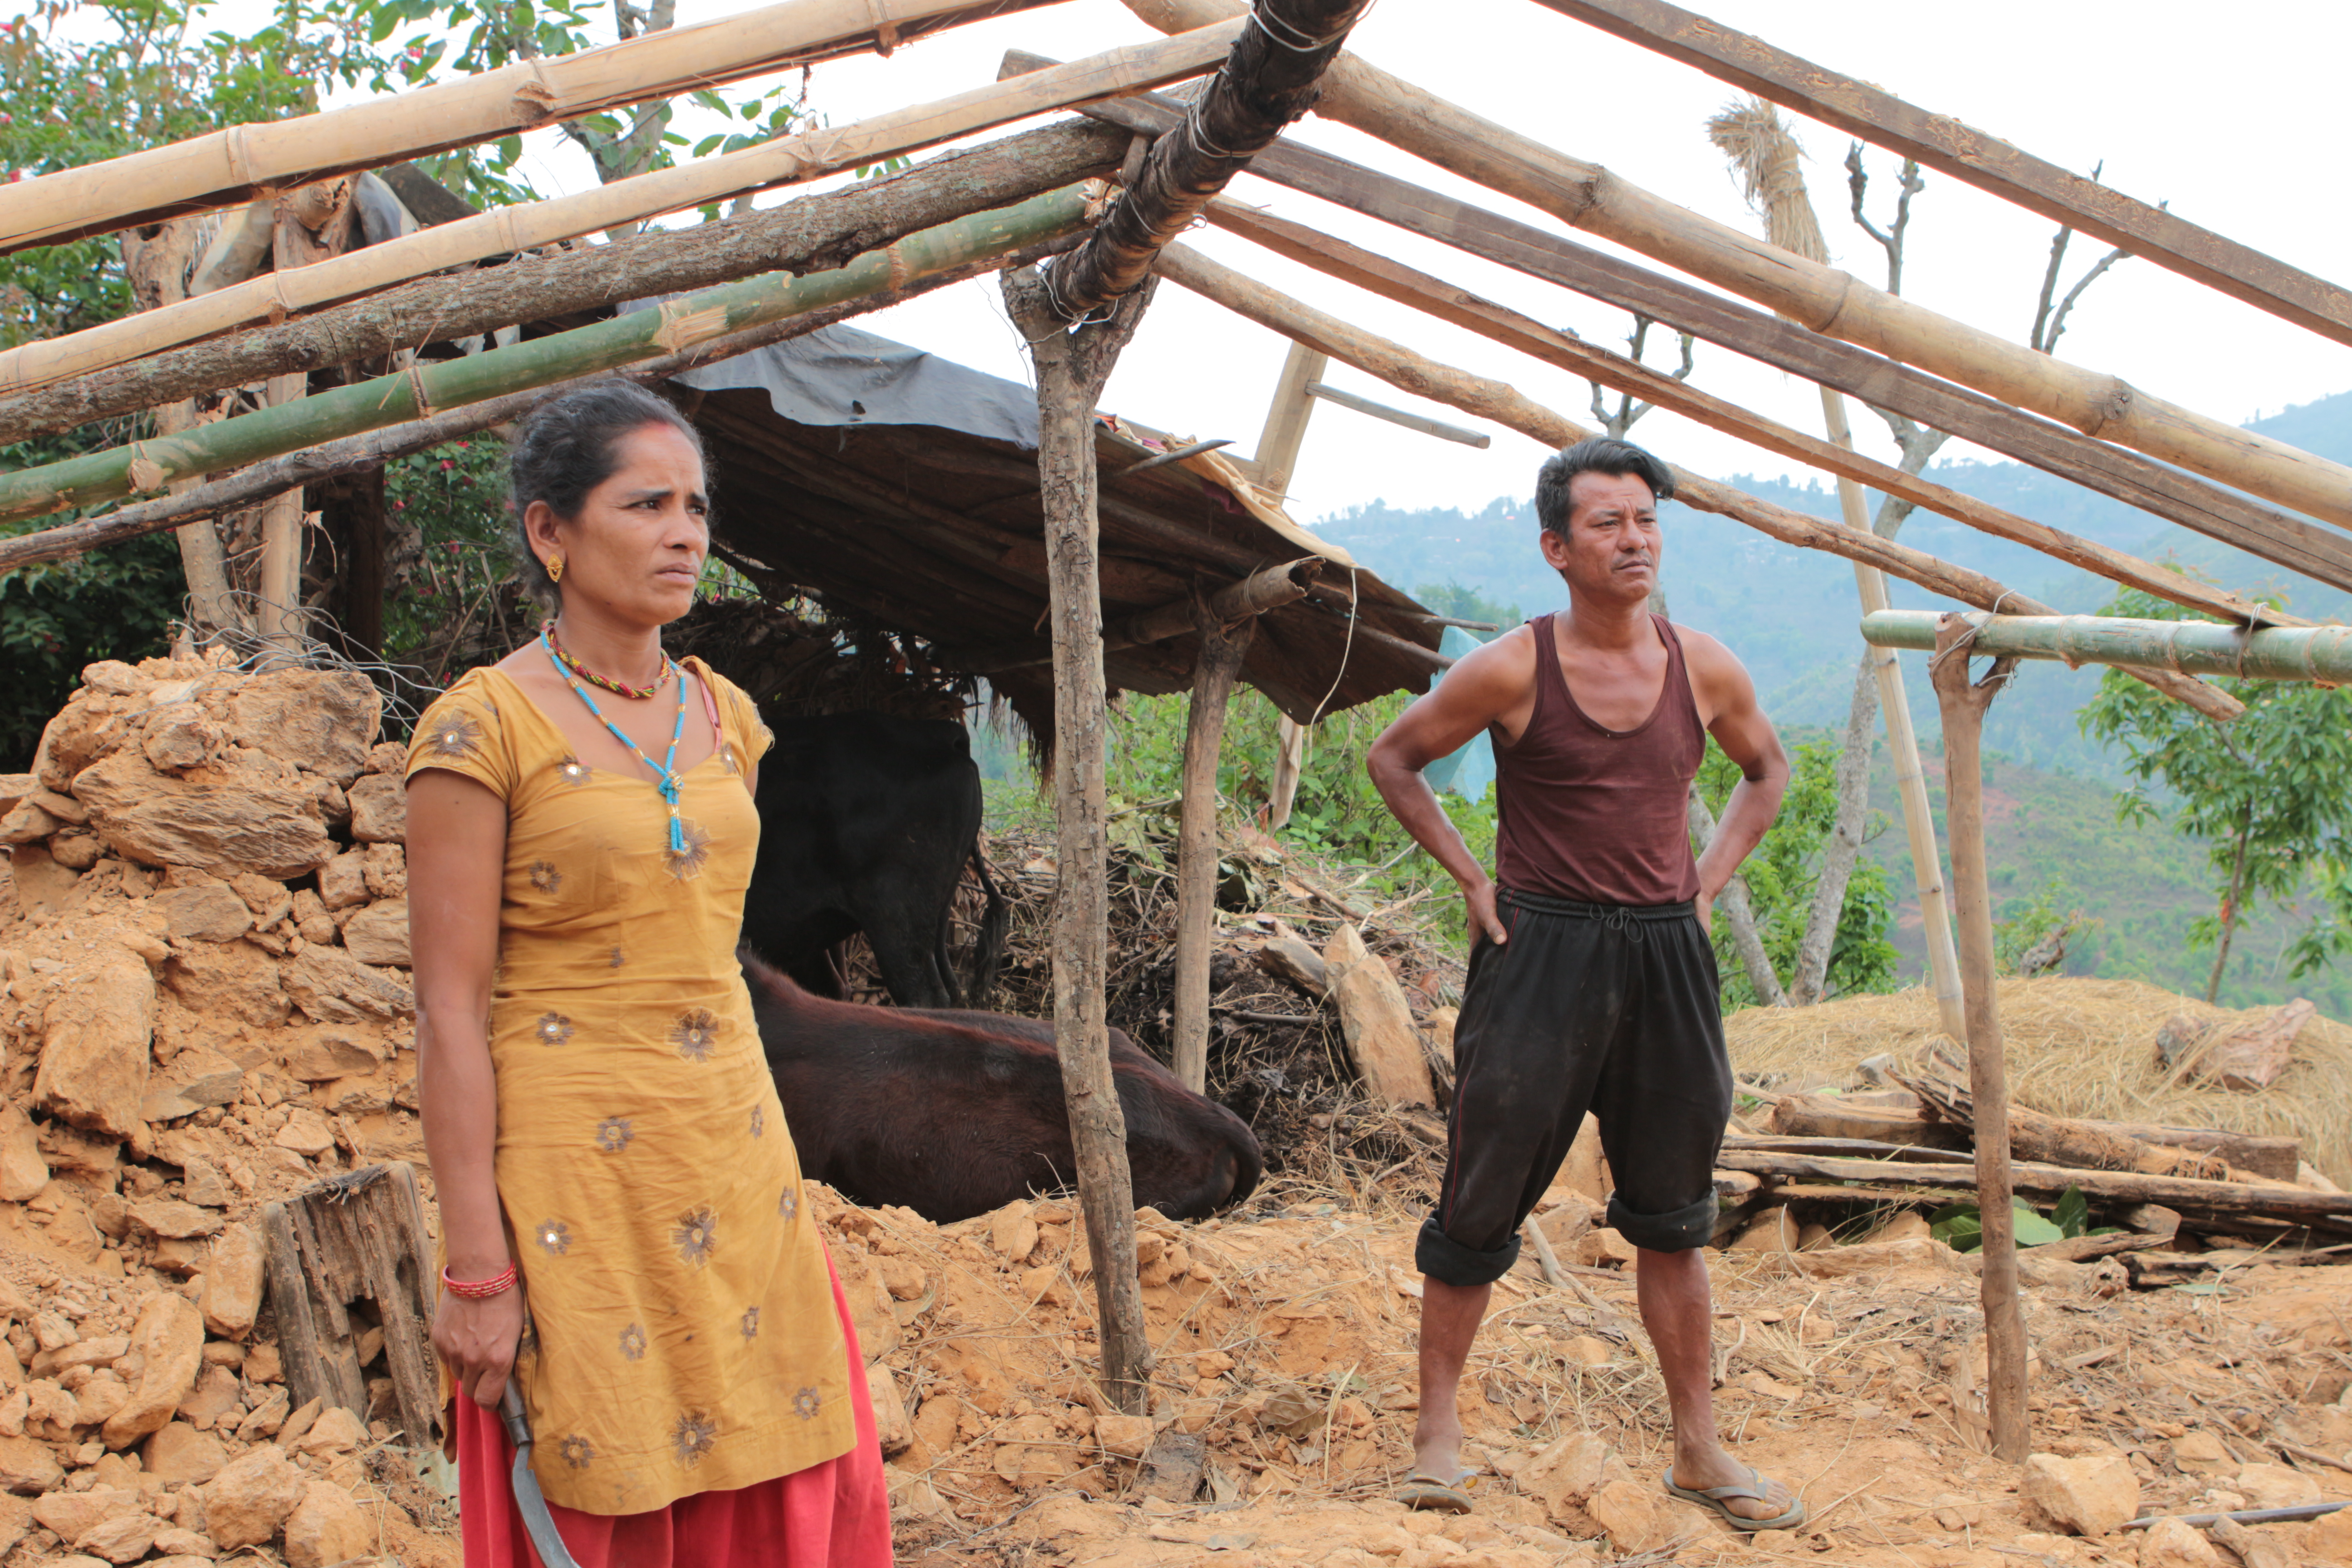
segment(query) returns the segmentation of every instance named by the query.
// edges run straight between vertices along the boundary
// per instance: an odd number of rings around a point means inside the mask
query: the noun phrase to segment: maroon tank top
[[[1669,657],[1656,707],[1637,728],[1621,732],[1603,729],[1578,705],[1561,674],[1551,614],[1531,622],[1536,648],[1536,697],[1529,722],[1515,745],[1496,731],[1497,879],[1503,887],[1537,895],[1598,904],[1651,906],[1692,900],[1700,889],[1687,824],[1687,797],[1706,745],[1678,637],[1664,616],[1651,616]]]

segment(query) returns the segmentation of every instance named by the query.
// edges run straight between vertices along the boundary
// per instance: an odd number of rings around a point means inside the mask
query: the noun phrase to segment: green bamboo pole
[[[163,489],[171,481],[228,469],[361,432],[428,417],[458,406],[665,355],[762,324],[835,304],[1081,229],[1090,221],[1084,187],[1073,184],[1004,209],[973,215],[914,233],[835,270],[798,278],[773,272],[565,332],[467,357],[427,364],[192,430],[0,476],[0,521]]]
[[[2087,616],[1987,616],[1972,614],[1967,618],[1979,624],[1970,651],[1994,657],[2018,657],[2170,670],[2182,674],[2338,683],[2352,682],[2352,626],[2332,626],[2251,631],[2206,621],[2162,621]],[[1883,610],[1865,615],[1861,623],[1864,642],[1883,647],[1934,651],[1940,616],[1933,611]]]

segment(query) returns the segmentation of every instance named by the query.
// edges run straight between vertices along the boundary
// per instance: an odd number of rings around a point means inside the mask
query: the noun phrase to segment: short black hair
[[[1658,503],[1672,500],[1675,488],[1671,470],[1664,461],[1643,447],[1604,437],[1591,437],[1568,447],[1546,460],[1538,471],[1535,500],[1536,511],[1541,529],[1566,534],[1570,512],[1570,482],[1577,475],[1590,472],[1617,477],[1636,476],[1645,480]]]
[[[668,401],[632,381],[614,377],[562,395],[531,413],[519,430],[509,448],[509,481],[512,510],[511,535],[525,590],[551,607],[559,603],[558,588],[530,545],[523,519],[533,501],[545,501],[557,516],[568,521],[577,517],[588,495],[614,473],[622,438],[655,423],[667,425],[685,435],[704,464],[708,488],[708,460],[701,437],[691,423]]]

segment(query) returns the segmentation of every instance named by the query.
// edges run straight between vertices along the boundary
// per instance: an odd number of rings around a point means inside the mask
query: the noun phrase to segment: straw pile
[[[2188,1083],[2167,1085],[2168,1071],[2158,1066],[2155,1040],[2166,1018],[2182,1013],[2200,1022],[2251,1023],[2274,1009],[2225,1010],[2136,981],[2055,976],[2003,979],[1998,991],[2011,1093],[2019,1103],[2056,1116],[2214,1129],[2301,1139],[2305,1158],[2340,1186],[2352,1186],[2352,1026],[2317,1016],[2294,1039],[2292,1063],[2269,1088],[2252,1094]],[[1897,994],[1853,996],[1802,1009],[1748,1009],[1726,1020],[1733,1065],[1742,1077],[1763,1085],[1809,1075],[1816,1083],[1846,1084],[1865,1058],[1892,1052],[1901,1063],[1920,1063],[1941,1033],[1932,992],[1917,987]]]

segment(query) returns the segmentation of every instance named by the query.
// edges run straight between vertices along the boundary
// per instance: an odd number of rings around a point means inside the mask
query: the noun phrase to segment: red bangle
[[[462,1281],[456,1279],[445,1266],[441,1277],[442,1284],[453,1293],[467,1300],[482,1300],[495,1297],[513,1288],[517,1281],[516,1266],[510,1261],[499,1273],[487,1279],[478,1281]]]

